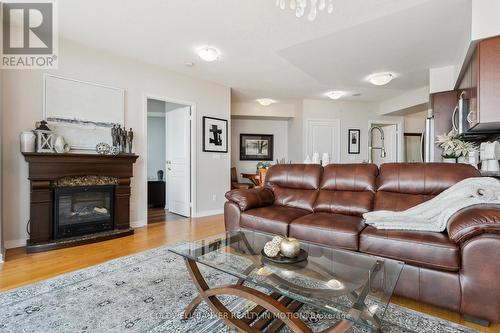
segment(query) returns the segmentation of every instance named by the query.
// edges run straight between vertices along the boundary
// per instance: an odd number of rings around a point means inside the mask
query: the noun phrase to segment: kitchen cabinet
[[[463,75],[458,84],[458,96],[462,95],[469,100],[469,112],[467,118],[470,124],[470,128],[469,132],[474,133],[500,132],[500,37],[495,37],[479,42],[469,62],[463,71]]]
[[[449,133],[452,129],[452,118],[453,112],[457,104],[458,100],[458,92],[454,90],[450,91],[432,94],[430,97],[431,105],[433,111],[434,121],[434,137],[441,135]],[[441,161],[441,157],[442,149],[434,145],[435,152],[434,150],[435,161]],[[428,147],[427,149],[433,149]]]

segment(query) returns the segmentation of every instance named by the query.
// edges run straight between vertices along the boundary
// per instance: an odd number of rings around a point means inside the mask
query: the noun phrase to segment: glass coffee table
[[[205,301],[215,315],[224,320],[231,329],[241,332],[279,332],[285,325],[293,332],[313,332],[295,313],[305,304],[330,313],[338,320],[334,325],[322,332],[345,332],[355,324],[363,326],[372,331],[380,331],[380,325],[403,267],[405,263],[397,261],[345,250],[330,248],[301,241],[301,246],[308,254],[307,260],[299,263],[291,264],[278,264],[271,262],[260,254],[266,243],[272,239],[273,235],[252,231],[235,231],[188,243],[175,246],[169,250],[183,257],[190,275],[200,294],[185,308],[184,319],[189,318],[201,302]],[[199,269],[198,264],[208,266],[238,278],[236,284],[213,287],[209,287]],[[236,296],[253,302],[257,305],[244,315],[233,313],[216,297],[224,295]]]

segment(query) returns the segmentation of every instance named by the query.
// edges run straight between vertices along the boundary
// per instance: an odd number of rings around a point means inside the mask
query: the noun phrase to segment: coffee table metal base
[[[264,328],[268,332],[278,332],[286,325],[292,332],[303,333],[312,333],[312,330],[301,320],[295,314],[304,304],[277,293],[273,293],[269,295],[252,288],[243,285],[243,281],[239,280],[237,284],[210,288],[201,273],[196,262],[186,258],[185,261],[187,268],[193,282],[199,291],[199,295],[186,307],[184,314],[184,319],[188,319],[193,313],[201,302],[205,301],[212,311],[216,315],[221,319],[233,330],[240,332],[253,332],[251,333],[263,332]],[[245,299],[256,303],[256,306],[246,314],[244,318],[240,318],[234,314],[221,303],[217,297],[219,295],[230,295]],[[336,333],[345,332],[353,326],[353,322],[348,320],[341,320],[332,327],[320,333]]]

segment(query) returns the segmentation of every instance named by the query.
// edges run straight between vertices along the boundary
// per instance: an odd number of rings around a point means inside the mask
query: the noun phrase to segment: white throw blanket
[[[500,204],[500,181],[493,178],[485,177],[478,177],[476,178],[469,178],[459,182],[430,200],[407,210],[401,212],[383,211],[375,211],[366,213],[363,215],[366,224],[372,225],[378,229],[391,229],[425,231],[441,232],[446,229],[448,221],[455,213],[464,208],[479,204]]]

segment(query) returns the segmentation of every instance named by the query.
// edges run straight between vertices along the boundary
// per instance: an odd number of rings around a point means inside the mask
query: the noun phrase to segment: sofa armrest
[[[447,228],[449,238],[457,244],[461,244],[468,240],[481,234],[487,233],[500,234],[500,205],[490,204],[481,204],[466,208],[460,211],[453,216],[448,223]]]
[[[270,189],[266,188],[254,188],[250,189],[237,189],[230,191],[225,194],[226,199],[237,204],[242,212],[254,208],[269,206],[274,203],[274,194]]]

